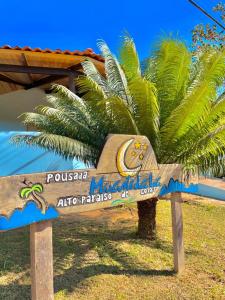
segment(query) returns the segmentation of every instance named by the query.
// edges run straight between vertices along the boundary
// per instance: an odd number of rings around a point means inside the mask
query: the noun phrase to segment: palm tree
[[[224,154],[225,146],[225,96],[224,89],[220,89],[225,80],[225,50],[210,49],[197,55],[192,56],[185,44],[177,40],[170,39],[162,41],[153,54],[142,67],[133,40],[125,36],[120,52],[120,64],[104,41],[100,41],[98,45],[105,60],[105,76],[101,75],[91,61],[86,59],[82,64],[85,75],[77,79],[77,95],[70,92],[67,88],[58,85],[54,86],[53,91],[47,98],[49,106],[39,106],[34,113],[23,113],[23,122],[27,125],[31,125],[41,132],[39,136],[17,136],[17,142],[24,142],[30,144],[35,144],[48,149],[53,150],[67,158],[75,158],[95,166],[108,133],[139,134],[147,136],[153,147],[159,163],[182,163],[187,169],[192,169],[196,165],[204,172],[209,169],[214,170],[221,167],[220,161]],[[138,207],[139,220],[138,233],[140,237],[149,238],[154,238],[156,206],[158,198],[139,202]]]
[[[40,195],[43,191],[43,186],[40,184],[39,183],[35,184],[29,183],[32,185],[30,186],[24,187],[21,189],[19,194],[22,199],[28,199],[30,196],[31,195],[33,199],[32,199],[38,206],[41,210],[42,213],[45,214],[48,207],[48,204],[46,200]],[[26,182],[25,184],[27,185]]]

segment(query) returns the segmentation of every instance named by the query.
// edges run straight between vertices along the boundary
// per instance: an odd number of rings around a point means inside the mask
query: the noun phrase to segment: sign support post
[[[180,273],[183,271],[184,267],[184,252],[183,231],[183,226],[182,205],[182,201],[181,194],[180,192],[176,192],[171,194],[172,196],[171,203],[172,223],[173,246],[174,265],[174,269],[176,273]]]
[[[31,265],[31,280],[32,300],[54,300],[53,275],[53,257],[52,234],[52,221],[43,221],[45,222],[35,223],[30,226],[30,243]]]

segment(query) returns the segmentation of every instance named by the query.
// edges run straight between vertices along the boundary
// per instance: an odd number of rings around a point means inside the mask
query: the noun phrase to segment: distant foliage
[[[205,24],[199,24],[193,29],[192,33],[192,37],[193,45],[194,49],[198,49],[202,47],[212,46],[217,47],[224,47],[225,45],[225,31],[222,30],[218,25],[214,24],[215,25]],[[225,25],[225,3],[221,2],[220,2],[215,6],[213,7],[213,11],[217,13],[218,19],[221,23]]]

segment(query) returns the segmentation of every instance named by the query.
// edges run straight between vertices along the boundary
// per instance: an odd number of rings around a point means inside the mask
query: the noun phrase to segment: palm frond
[[[182,137],[187,131],[195,126],[199,126],[201,127],[205,119],[210,112],[211,106],[216,96],[217,88],[225,77],[225,61],[223,52],[219,52],[217,56],[213,55],[209,57],[206,65],[203,72],[204,76],[198,86],[191,93],[187,95],[171,114],[168,118],[166,123],[162,129],[162,133],[165,143],[169,141],[176,141]]]
[[[37,136],[29,135],[18,135],[14,137],[14,142],[18,144],[24,143],[28,145],[38,146],[48,150],[52,151],[57,154],[61,155],[66,159],[70,158],[71,159],[75,158],[83,162],[88,165],[95,165],[99,154],[99,149],[95,148],[76,140],[72,139],[68,137],[52,134],[42,133]]]
[[[100,137],[100,134],[88,126],[88,124],[85,124],[74,118],[73,117],[70,113],[64,110],[64,111],[50,107],[41,105],[37,108],[37,112],[38,111],[49,119],[49,123],[54,122],[54,124],[57,123],[64,129],[65,133],[65,135],[80,141],[87,143],[89,142],[91,145],[95,146],[99,146],[103,143]]]
[[[134,117],[138,127],[141,134],[146,135],[149,139],[153,146],[156,146],[158,137],[159,129],[159,107],[157,99],[157,91],[154,84],[143,78],[140,77],[130,81],[129,86],[130,92],[133,99],[135,110]]]
[[[106,80],[105,79],[99,72],[92,61],[88,60],[86,60],[81,63],[81,64],[83,68],[85,75],[93,80],[99,86],[100,86],[105,95],[109,95],[110,93],[110,91]]]
[[[56,83],[53,87],[52,93],[46,96],[46,101],[50,104],[55,108],[61,110],[66,110],[72,114],[74,114],[74,117],[79,119],[79,121],[90,122],[91,118],[86,107],[86,103],[83,100],[83,99],[73,93],[65,87],[61,85],[56,85]]]
[[[140,134],[140,132],[137,126],[134,116],[130,111],[128,107],[125,104],[123,100],[119,97],[114,96],[105,100],[106,102],[107,117],[108,117],[110,124],[110,133],[114,133],[135,134]]]
[[[156,85],[158,93],[158,97],[160,105],[160,121],[162,126],[166,119],[170,114],[175,107],[179,104],[184,95],[186,90],[189,77],[189,73],[191,61],[191,57],[190,53],[187,48],[184,44],[175,40],[171,40],[166,40],[161,43],[159,49],[155,52],[154,60],[150,60],[149,63],[151,63],[155,74],[148,75],[146,71],[150,70],[150,66],[146,69],[145,75],[147,78],[151,77]]]
[[[125,36],[123,40],[122,46],[120,50],[120,59],[122,67],[128,80],[130,80],[141,76],[141,71],[139,59],[136,49],[133,39],[128,36]]]
[[[46,116],[36,113],[30,112],[32,113],[23,113],[20,117],[24,125],[29,126],[33,128],[38,131],[48,132],[61,134],[62,135],[66,135],[66,129],[61,126],[60,126],[59,122],[55,121],[56,120],[51,120]]]
[[[94,124],[99,123],[102,128],[103,131],[107,130],[110,126],[110,122],[107,115],[107,111],[106,107],[107,101],[106,102],[107,96],[104,92],[101,86],[99,86],[91,77],[87,77],[83,76],[78,78],[76,82],[77,86],[78,92],[82,94],[87,107],[87,111],[88,111]]]
[[[79,107],[85,108],[85,103],[82,98],[81,98],[74,93],[69,90],[69,89],[62,85],[56,84],[55,83],[52,87],[52,90],[53,94],[56,94],[63,99],[65,99],[69,104],[73,104],[74,101],[78,106],[79,103]]]
[[[111,90],[114,94],[116,96],[118,96],[125,101],[125,102],[132,110],[132,103],[127,84],[127,80],[125,75],[118,61],[114,55],[111,52],[107,45],[104,41],[98,41],[98,46],[102,54],[105,59],[105,68],[108,84]]]

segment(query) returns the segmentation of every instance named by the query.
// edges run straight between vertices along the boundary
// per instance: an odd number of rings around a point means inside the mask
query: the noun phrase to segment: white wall
[[[18,118],[18,116],[25,112],[29,112],[33,111],[36,106],[46,103],[45,99],[45,95],[44,91],[38,88],[34,88],[26,91],[22,90],[1,95],[0,96],[0,131],[23,130],[27,130]]]

